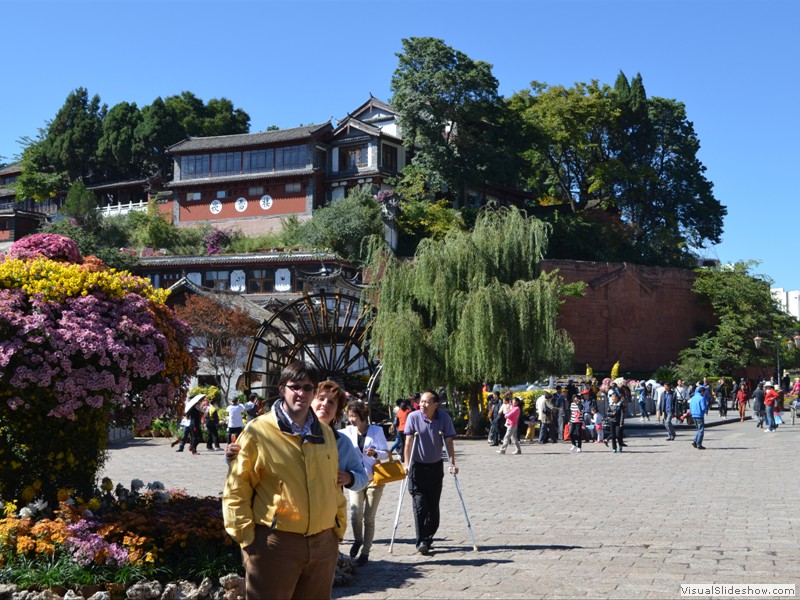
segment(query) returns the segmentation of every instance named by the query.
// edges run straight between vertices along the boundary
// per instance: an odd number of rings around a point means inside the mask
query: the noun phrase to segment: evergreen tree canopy
[[[480,426],[479,391],[483,380],[512,382],[532,380],[549,373],[565,371],[572,367],[573,346],[566,333],[555,328],[556,319],[564,294],[577,292],[581,286],[565,286],[557,273],[541,273],[539,264],[545,252],[549,226],[512,208],[482,211],[471,233],[455,228],[441,240],[426,239],[421,242],[413,260],[405,261],[378,253],[374,253],[370,272],[381,273],[374,290],[374,298],[379,308],[371,334],[373,341],[371,346],[382,364],[381,392],[384,397],[395,398],[424,388],[445,385],[470,391],[470,431],[476,433]]]
[[[570,208],[574,215],[600,209],[624,225],[636,261],[645,264],[686,265],[692,262],[691,250],[720,242],[726,208],[713,196],[712,185],[704,176],[705,168],[697,157],[699,142],[682,102],[657,97],[647,98],[640,74],[630,82],[621,72],[613,88],[594,81],[589,84],[577,83],[572,89],[533,82],[530,90],[517,93],[509,100],[509,107],[522,120],[525,140],[519,151],[526,164],[523,185]]]
[[[468,187],[482,187],[491,175],[495,180],[504,163],[501,144],[503,103],[498,93],[498,82],[492,73],[492,66],[486,62],[474,60],[435,38],[411,38],[402,40],[403,51],[397,55],[399,60],[391,82],[391,103],[398,112],[405,145],[416,152],[412,164],[425,171],[429,183],[435,190],[445,186],[454,200],[464,200]]]

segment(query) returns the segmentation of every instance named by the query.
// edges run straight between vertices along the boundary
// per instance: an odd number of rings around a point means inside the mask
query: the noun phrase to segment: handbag
[[[380,485],[402,480],[407,477],[401,461],[389,460],[385,462],[378,462],[373,465],[373,484]]]

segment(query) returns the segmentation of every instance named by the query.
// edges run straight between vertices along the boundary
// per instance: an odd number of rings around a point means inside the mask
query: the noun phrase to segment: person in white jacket
[[[368,424],[369,406],[365,401],[354,400],[347,404],[347,416],[350,423],[343,431],[360,453],[370,481],[373,477],[372,470],[377,461],[390,459],[390,454],[382,427]],[[372,482],[364,489],[359,491],[349,490],[350,506],[350,518],[354,539],[350,552],[350,557],[355,558],[360,549],[362,551],[355,564],[363,567],[368,561],[375,530],[374,519],[385,485],[376,485]]]

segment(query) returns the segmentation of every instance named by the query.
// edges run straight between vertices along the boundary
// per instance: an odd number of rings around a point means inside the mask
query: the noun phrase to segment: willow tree
[[[483,380],[512,382],[531,380],[550,373],[565,371],[572,367],[573,345],[565,331],[556,329],[556,318],[564,296],[578,294],[582,285],[565,285],[557,272],[544,272],[539,268],[546,249],[549,225],[512,208],[485,211],[480,214],[472,231],[452,230],[441,240],[426,239],[421,242],[413,259],[404,261],[390,255],[373,253],[371,271],[380,274],[372,290],[378,311],[371,333],[371,347],[383,366],[380,387],[383,397],[401,397],[412,391],[440,385],[469,391],[469,433],[480,433],[480,394]]]

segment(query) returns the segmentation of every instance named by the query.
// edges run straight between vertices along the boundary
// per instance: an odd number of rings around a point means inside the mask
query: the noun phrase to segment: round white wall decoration
[[[235,207],[238,212],[244,212],[247,208],[247,204],[248,206],[247,200],[243,197],[239,197],[235,202]]]
[[[267,195],[262,196],[260,200],[260,205],[263,210],[269,210],[273,204],[273,200],[271,196],[267,194]]]
[[[210,212],[215,215],[216,215],[220,213],[222,209],[222,202],[219,200],[213,200],[210,204]]]

